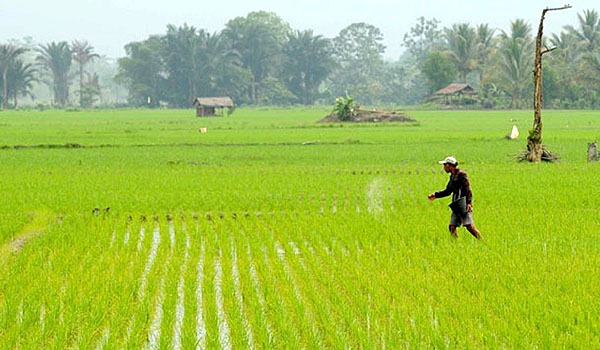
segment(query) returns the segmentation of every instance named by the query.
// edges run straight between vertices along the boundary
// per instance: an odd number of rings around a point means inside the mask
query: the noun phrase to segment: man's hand
[[[435,199],[435,194],[433,193],[429,195],[428,196],[427,198],[431,201],[434,201]]]
[[[472,203],[468,203],[467,206],[467,210],[468,212],[472,212],[473,210]]]

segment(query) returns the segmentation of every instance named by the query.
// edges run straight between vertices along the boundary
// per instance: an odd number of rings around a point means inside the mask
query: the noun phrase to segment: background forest
[[[429,103],[431,93],[451,83],[468,83],[480,94],[474,108],[529,108],[532,100],[532,78],[534,34],[532,24],[520,19],[510,21],[507,30],[496,29],[487,24],[458,23],[443,27],[438,19],[418,18],[408,33],[398,36],[405,50],[397,60],[384,60],[383,35],[378,27],[365,23],[351,23],[333,38],[327,38],[312,31],[294,29],[275,13],[259,11],[231,19],[220,32],[211,32],[188,24],[166,26],[166,32],[125,46],[126,56],[116,59],[105,57],[86,41],[36,43],[32,38],[0,41],[0,100],[2,109],[23,107],[50,108],[79,107],[83,108],[142,107],[190,108],[193,98],[205,96],[231,96],[237,105],[254,105],[331,104],[335,97],[348,94],[364,105],[413,105]],[[545,38],[546,46],[558,48],[544,59],[544,108],[600,109],[600,17],[597,10],[589,9],[577,13],[574,24],[565,26],[560,33],[549,33]]]

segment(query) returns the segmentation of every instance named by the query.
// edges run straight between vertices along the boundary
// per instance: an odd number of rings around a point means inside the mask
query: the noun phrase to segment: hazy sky
[[[403,35],[414,25],[417,17],[436,18],[441,21],[441,26],[448,26],[454,23],[467,22],[472,24],[487,23],[496,28],[507,29],[510,21],[517,18],[525,18],[536,29],[542,8],[565,5],[565,1],[485,0],[368,0],[306,0],[302,1],[272,0],[220,0],[210,1],[172,0],[167,1],[149,0],[0,0],[0,42],[31,36],[37,43],[59,40],[87,39],[95,48],[98,53],[112,57],[124,56],[123,47],[126,43],[145,39],[151,34],[163,34],[167,24],[181,25],[185,22],[194,26],[212,31],[220,31],[228,20],[258,10],[275,12],[295,29],[313,29],[316,33],[332,38],[342,29],[353,22],[365,22],[379,27],[384,34],[387,58],[396,59],[403,50],[401,44]],[[569,3],[575,7],[570,10],[550,13],[545,22],[545,33],[559,32],[564,24],[577,24],[577,14],[586,9],[600,10],[600,3],[596,0],[576,0]]]

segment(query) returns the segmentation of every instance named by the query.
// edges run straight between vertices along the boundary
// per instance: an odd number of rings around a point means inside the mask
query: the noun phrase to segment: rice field
[[[0,245],[0,349],[311,349],[600,348],[600,245],[599,186],[600,164],[585,162],[586,143],[600,138],[600,111],[548,111],[544,113],[545,143],[563,159],[557,164],[517,163],[513,156],[525,147],[525,138],[513,142],[502,138],[516,124],[523,136],[531,124],[531,113],[524,111],[407,111],[417,124],[325,125],[315,122],[328,111],[320,108],[269,109],[240,109],[231,117],[216,119],[193,118],[193,111],[21,111],[0,113]],[[454,154],[468,173],[473,187],[475,221],[485,240],[478,242],[462,228],[456,241],[446,232],[449,218],[448,200],[427,201],[427,193],[444,188],[448,177],[436,162]]]

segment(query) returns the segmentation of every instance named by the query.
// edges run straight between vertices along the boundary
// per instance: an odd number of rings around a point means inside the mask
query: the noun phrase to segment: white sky
[[[414,25],[417,17],[436,18],[441,21],[441,27],[461,22],[467,22],[472,24],[487,23],[496,28],[507,29],[511,20],[522,18],[528,21],[536,31],[542,8],[565,5],[565,1],[545,0],[528,1],[522,0],[420,0],[296,0],[217,0],[213,1],[169,0],[0,0],[0,42],[29,36],[38,42],[80,39],[87,39],[99,53],[113,58],[125,55],[123,47],[127,42],[143,40],[151,34],[165,33],[167,24],[181,25],[185,22],[196,27],[219,32],[228,20],[258,10],[275,12],[295,29],[312,29],[317,33],[331,38],[337,35],[341,29],[354,22],[366,22],[380,28],[384,35],[384,43],[387,47],[385,58],[396,59],[403,50],[401,44],[403,35]],[[545,20],[545,34],[558,33],[565,24],[577,25],[577,14],[586,9],[600,10],[600,3],[592,0],[574,0],[569,3],[575,7],[570,10],[550,13]]]

